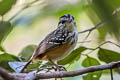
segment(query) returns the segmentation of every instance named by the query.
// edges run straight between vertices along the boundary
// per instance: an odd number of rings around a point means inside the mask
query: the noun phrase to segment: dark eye
[[[67,21],[62,20],[64,21],[61,21],[62,25],[63,24]]]

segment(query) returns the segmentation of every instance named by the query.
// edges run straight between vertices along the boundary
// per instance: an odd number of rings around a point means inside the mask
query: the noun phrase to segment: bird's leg
[[[59,70],[57,71],[67,71],[66,68],[60,65],[57,65],[57,61],[55,64],[50,58],[49,61],[57,68],[55,69],[54,67],[55,71]],[[62,77],[60,80],[64,80]],[[54,79],[57,80],[57,78]]]
[[[55,63],[50,59],[48,60],[55,66],[57,70],[55,70],[55,71],[59,70],[57,71],[67,71],[66,68],[60,65],[57,65],[57,63]]]

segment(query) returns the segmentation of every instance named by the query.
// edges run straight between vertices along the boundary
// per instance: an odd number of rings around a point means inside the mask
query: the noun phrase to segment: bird
[[[24,72],[24,69],[27,68],[27,67],[32,61],[37,59],[38,60],[45,60],[49,61],[54,65],[57,67],[59,66],[54,62],[56,62],[63,59],[69,55],[74,49],[76,45],[78,38],[78,33],[75,19],[74,18],[71,14],[65,14],[59,18],[58,27],[53,31],[49,34],[43,39],[35,50],[33,54],[26,64],[25,65],[21,71],[22,72]]]

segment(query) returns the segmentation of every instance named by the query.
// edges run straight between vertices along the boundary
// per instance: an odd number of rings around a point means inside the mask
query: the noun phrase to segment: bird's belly
[[[71,46],[68,44],[64,45],[63,45],[59,47],[52,50],[48,51],[44,57],[42,58],[45,59],[50,59],[54,61],[57,61],[63,59],[67,56],[68,56],[75,46],[75,44]]]

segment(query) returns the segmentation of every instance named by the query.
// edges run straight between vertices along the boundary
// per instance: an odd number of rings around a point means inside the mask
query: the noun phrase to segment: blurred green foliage
[[[4,0],[0,1],[0,15],[2,16],[6,14],[4,13],[7,13],[12,7],[16,2],[16,0]]]
[[[5,52],[5,50],[1,45],[0,47],[0,51]]]
[[[119,25],[120,27],[119,19],[120,13],[114,14],[113,13],[120,5],[120,1],[118,0],[113,0],[115,1],[111,0],[107,1],[109,0],[93,0],[90,4],[89,6],[88,4],[89,9],[88,7],[89,13],[87,13],[94,24],[97,24],[99,20],[99,23],[101,20],[104,24],[102,28],[103,29],[98,29],[98,30],[100,33],[100,37],[101,39],[101,36],[104,41],[107,32],[111,33],[109,34],[114,34],[119,41],[120,29]]]
[[[29,45],[24,48],[22,50],[19,54],[18,56],[22,56],[20,57],[24,59],[21,60],[25,61],[28,61],[30,57],[31,57],[34,52],[34,50],[35,50],[37,46],[35,45]]]
[[[11,72],[12,71],[13,73],[13,70],[9,67],[8,62],[17,61],[18,61],[18,58],[16,56],[6,53],[2,53],[4,54],[0,54],[0,67],[2,67],[6,69]]]
[[[31,16],[35,18],[30,18],[31,24],[35,22],[33,21],[38,18],[43,19],[49,16],[56,17],[58,18],[64,14],[72,14],[75,18],[78,25],[79,21],[79,15],[82,13],[86,14],[86,15],[94,25],[98,24],[99,22],[103,22],[103,23],[99,29],[96,30],[99,32],[99,40],[102,42],[107,39],[106,38],[107,34],[108,34],[115,37],[119,44],[120,27],[119,18],[120,14],[118,10],[118,12],[113,14],[120,5],[120,1],[118,0],[80,0],[76,3],[64,5],[63,4],[62,8],[57,6],[57,4],[53,3],[51,4],[47,3],[43,3],[43,5],[46,4],[42,9],[38,7],[41,5],[38,5],[34,8],[38,8],[37,9],[35,16]],[[0,13],[1,17],[0,26],[0,51],[3,52],[0,56],[0,67],[4,67],[5,68],[9,71],[11,71],[13,70],[9,67],[8,62],[14,61],[18,61],[18,60],[17,56],[12,55],[7,53],[6,49],[4,49],[3,43],[10,33],[17,25],[13,26],[14,25],[13,23],[17,21],[18,21],[19,24],[19,19],[21,20],[25,20],[27,17],[26,14],[23,15],[19,17],[13,21],[5,21],[3,17],[13,8],[15,8],[16,7],[12,7],[16,4],[17,0],[4,0],[0,1]],[[119,61],[120,59],[120,53],[116,51],[108,50],[110,49],[99,48],[98,52],[96,52],[97,56],[95,56],[96,58],[90,56],[92,55],[86,54],[84,55],[84,52],[88,51],[90,49],[86,47],[88,46],[82,47],[84,46],[79,46],[81,47],[76,48],[71,54],[64,59],[58,62],[58,64],[66,66],[66,65],[73,64],[78,61],[84,56],[86,57],[81,63],[82,63],[81,65],[82,67],[86,67],[98,65],[102,65],[99,63],[103,62],[108,63],[114,61]],[[22,56],[23,61],[27,61],[33,53],[34,51],[37,46],[35,45],[28,45],[25,47],[20,51],[18,56]],[[100,80],[102,72],[103,71],[98,71],[100,72],[93,72],[83,76],[83,80]],[[27,68],[30,69],[34,69],[38,67],[40,65],[38,64],[32,64]],[[34,6],[30,5],[32,6],[27,6],[23,11],[24,11],[27,9],[29,9]],[[15,16],[21,14],[19,13],[13,15],[11,12],[11,17]],[[26,21],[24,21],[24,24],[29,23]],[[29,0],[26,5],[24,6],[29,5]],[[21,18],[25,16],[26,16],[25,18]],[[39,2],[39,1],[40,0],[36,1]],[[27,14],[28,15],[31,13]],[[22,10],[20,11],[22,12]],[[29,15],[28,17],[30,17]],[[34,14],[34,11],[33,12]],[[79,29],[79,26],[78,27]]]
[[[10,22],[6,21],[0,21],[0,43],[1,45],[3,40],[4,42],[4,40],[10,32],[11,31],[13,27],[12,27]]]

